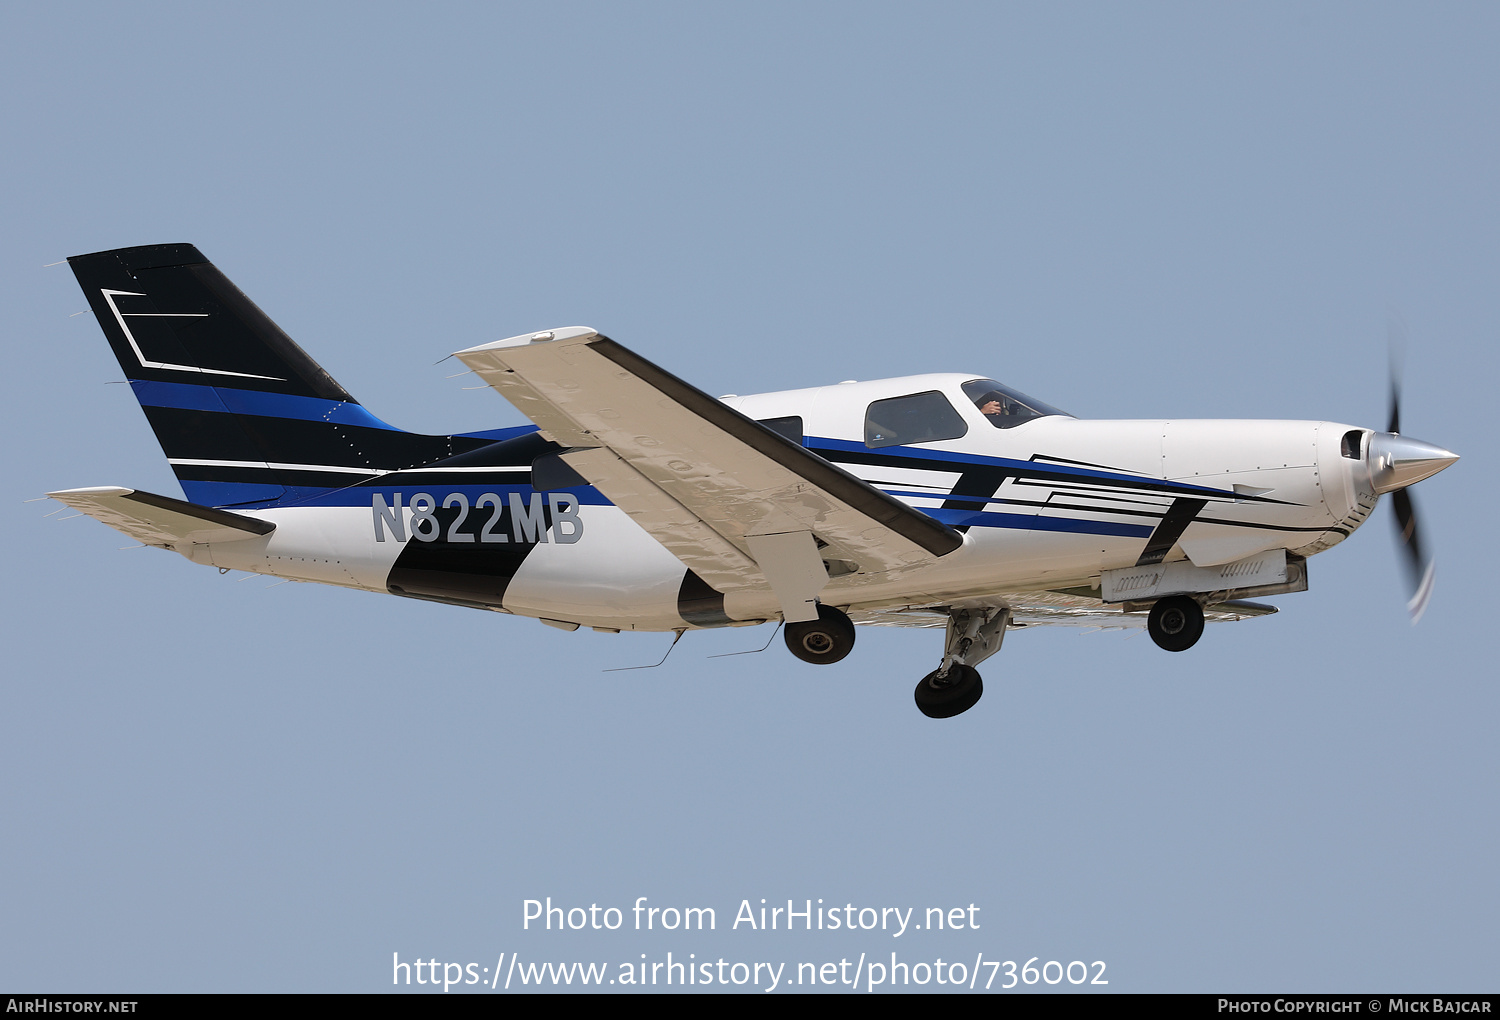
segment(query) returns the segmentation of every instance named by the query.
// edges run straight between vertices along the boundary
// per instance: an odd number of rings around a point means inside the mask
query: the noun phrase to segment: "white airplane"
[[[74,257],[69,261],[188,498],[184,500],[118,487],[72,489],[48,494],[146,544],[173,550],[198,563],[537,618],[565,630],[672,632],[783,621],[788,649],[807,663],[836,663],[853,649],[856,624],[947,629],[941,663],[914,690],[919,710],[938,719],[967,711],[983,694],[977,665],[999,650],[1007,629],[1053,624],[1146,628],[1159,647],[1180,652],[1196,644],[1206,621],[1237,620],[1277,611],[1246,599],[1307,589],[1306,559],[1342,541],[1369,517],[1381,493],[1393,493],[1413,589],[1410,607],[1415,621],[1431,596],[1432,572],[1406,487],[1449,466],[1457,455],[1399,434],[1396,396],[1386,432],[1320,421],[1081,420],[985,377],[934,374],[715,399],[588,327],[531,332],[456,354],[536,425],[443,437],[406,433],[375,419],[190,244],[130,248]]]

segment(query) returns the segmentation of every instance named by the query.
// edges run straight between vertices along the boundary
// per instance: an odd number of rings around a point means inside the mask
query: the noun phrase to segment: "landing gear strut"
[[[830,664],[840,660],[849,654],[855,643],[855,628],[848,616],[838,609],[819,604],[819,620],[787,624],[783,633],[787,646],[794,656],[804,661],[815,664]]]
[[[942,666],[921,680],[913,693],[918,710],[930,718],[951,718],[973,707],[983,694],[982,679],[974,666],[999,650],[1011,617],[1009,608],[984,607],[976,609],[950,609]]]
[[[1160,599],[1153,604],[1148,617],[1148,632],[1155,643],[1165,650],[1176,652],[1183,651],[1193,646],[1202,634],[1204,627],[1204,618],[1201,605],[1194,599],[1188,596],[1179,595]]]

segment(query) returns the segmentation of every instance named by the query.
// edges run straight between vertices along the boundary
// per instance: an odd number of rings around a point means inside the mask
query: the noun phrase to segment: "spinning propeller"
[[[1400,373],[1396,365],[1397,338],[1393,329],[1390,406],[1387,432],[1371,434],[1367,452],[1367,462],[1376,494],[1391,492],[1399,541],[1408,578],[1409,600],[1407,606],[1414,625],[1419,621],[1425,610],[1433,589],[1434,563],[1430,548],[1423,542],[1413,501],[1407,487],[1435,474],[1459,459],[1457,455],[1445,449],[1400,434]]]

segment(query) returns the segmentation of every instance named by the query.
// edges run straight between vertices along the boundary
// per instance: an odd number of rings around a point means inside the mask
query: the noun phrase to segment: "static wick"
[[[629,667],[621,667],[603,670],[603,672],[625,671],[649,668],[655,668],[665,663],[674,648],[685,632],[685,629],[680,629],[675,631],[675,637],[667,652],[658,663],[648,665]]]

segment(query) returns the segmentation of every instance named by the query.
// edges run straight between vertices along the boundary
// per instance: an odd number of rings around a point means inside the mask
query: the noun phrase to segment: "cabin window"
[[[803,420],[801,416],[787,416],[768,419],[759,419],[758,423],[776,433],[799,445],[805,445],[805,437]]]
[[[942,392],[934,390],[872,402],[868,407],[865,425],[865,444],[871,448],[913,444],[960,438],[967,433],[967,424]]]
[[[1002,429],[1015,427],[1039,417],[1054,415],[1068,416],[1065,412],[1044,403],[1003,385],[992,379],[976,379],[962,384],[963,391],[993,426]]]

